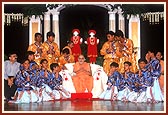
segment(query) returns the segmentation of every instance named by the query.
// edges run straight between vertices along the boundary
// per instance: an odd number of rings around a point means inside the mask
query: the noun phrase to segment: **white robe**
[[[93,83],[92,96],[93,94],[92,98],[98,98],[105,90],[106,92],[107,86],[106,85],[108,78],[107,74],[104,72],[103,67],[100,66],[95,64],[91,64],[91,67],[93,79]]]
[[[62,72],[61,70],[59,74],[62,76],[63,81],[62,85],[64,89],[66,89],[68,92],[72,93],[76,93],[75,87],[74,87],[72,79],[72,74],[74,74],[69,72],[71,71],[66,70],[62,70]],[[73,65],[70,67],[73,68]]]

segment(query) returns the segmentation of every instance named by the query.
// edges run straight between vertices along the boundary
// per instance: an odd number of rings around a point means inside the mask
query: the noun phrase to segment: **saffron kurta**
[[[77,74],[72,77],[72,78],[74,86],[76,90],[76,93],[83,93],[87,90],[89,92],[91,92],[93,87],[93,78],[90,73],[91,73],[91,68],[89,63],[84,62],[83,64],[79,64],[79,62],[77,62],[72,66],[74,66],[74,70],[73,71]]]
[[[131,70],[132,72],[136,72],[138,70],[134,69],[138,67],[136,67],[135,68],[136,64],[135,65],[136,61],[132,60],[136,58],[132,58],[133,54],[133,49],[134,45],[132,40],[130,39],[125,38],[124,43],[123,41],[122,53],[122,57],[120,59],[120,65],[119,65],[121,69],[120,72],[123,73],[124,71],[124,62],[127,61],[131,62],[133,66],[134,65],[134,68],[132,65]]]
[[[49,66],[52,62],[53,63],[57,62],[57,60],[60,55],[60,51],[57,44],[54,42],[50,43],[47,41],[46,40],[43,44],[43,45],[45,48],[45,52],[43,52],[44,58],[48,60],[48,61]]]
[[[62,69],[62,65],[63,66],[67,63],[74,63],[75,62],[74,57],[73,55],[69,55],[68,59],[67,57],[66,59],[63,55],[61,57],[60,55],[58,62]]]
[[[104,43],[101,50],[100,49],[100,54],[104,56],[103,68],[106,73],[108,74],[110,69],[110,64],[113,62],[119,63],[119,58],[120,56],[119,52],[118,43],[114,41],[112,42],[107,41],[107,42]],[[112,49],[112,51],[110,52],[108,52],[108,49]]]
[[[44,54],[43,52],[45,52],[45,49],[43,45],[42,44],[40,45],[36,45],[38,44],[34,43],[30,45],[29,46],[27,51],[31,51],[35,52],[35,61],[39,66],[40,62],[40,60],[44,57],[43,53]]]

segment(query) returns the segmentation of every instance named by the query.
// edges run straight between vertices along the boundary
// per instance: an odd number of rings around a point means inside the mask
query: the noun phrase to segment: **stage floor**
[[[56,100],[58,101],[54,101],[35,103],[24,103],[20,104],[8,103],[4,102],[4,112],[11,112],[13,111],[14,113],[20,111],[24,112],[25,111],[31,111],[29,112],[36,111],[42,111],[46,112],[46,111],[55,113],[58,112],[82,112],[80,111],[89,112],[110,112],[135,111],[146,111],[150,112],[151,111],[155,111],[164,112],[165,107],[164,106],[164,102],[152,104],[142,103],[135,103],[129,102],[125,103],[120,101],[116,101],[100,100]]]

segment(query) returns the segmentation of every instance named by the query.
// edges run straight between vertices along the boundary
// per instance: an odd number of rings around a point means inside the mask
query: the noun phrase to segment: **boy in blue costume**
[[[107,90],[102,93],[102,94],[98,97],[104,99],[117,100],[118,88],[120,84],[120,80],[122,79],[122,76],[118,71],[119,64],[115,62],[112,62],[110,65],[110,71],[108,76],[107,85]]]
[[[59,74],[60,70],[60,65],[59,67],[58,63],[52,63],[50,66],[51,71],[52,69],[51,78],[52,79],[49,85],[53,91],[53,93],[55,97],[55,99],[61,99],[70,98],[70,93],[62,86],[63,80],[62,76]]]
[[[122,79],[118,89],[119,91],[118,96],[118,100],[120,100],[126,102],[128,101],[128,96],[129,98],[130,92],[134,91],[133,90],[134,84],[133,84],[135,80],[135,76],[133,72],[130,71],[132,65],[131,62],[127,61],[125,62],[124,63],[124,68],[125,72],[123,74],[123,79]]]

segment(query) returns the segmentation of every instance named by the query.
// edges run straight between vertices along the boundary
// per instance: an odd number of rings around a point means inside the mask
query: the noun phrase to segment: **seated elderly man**
[[[107,86],[106,83],[108,78],[106,73],[104,71],[102,66],[95,64],[89,64],[89,66],[87,62],[88,69],[90,70],[91,68],[91,71],[87,73],[89,73],[89,75],[87,74],[89,79],[92,79],[92,82],[87,82],[83,84],[84,86],[82,87],[84,87],[82,92],[90,92],[90,90],[92,94],[92,98],[98,98],[99,95],[105,90],[106,90]],[[74,70],[75,70],[75,64],[77,63],[69,63],[65,64],[65,65],[67,69],[68,70],[63,70],[59,73],[63,76],[63,86],[71,93],[76,93],[80,91],[77,90],[76,92],[76,88],[77,87],[79,87],[79,84],[83,82],[80,80],[79,79],[76,75],[77,75]],[[89,90],[87,87],[90,87],[86,85],[91,83],[92,87],[91,86]],[[75,84],[74,84],[74,83],[76,79],[77,84]],[[81,60],[84,62],[84,59],[78,59]],[[81,56],[82,58],[84,57],[82,56]],[[83,76],[84,75],[80,76],[83,77]],[[75,85],[77,86],[75,87]],[[85,68],[86,70],[86,67]]]
[[[90,94],[91,93],[93,86],[93,79],[91,71],[91,67],[89,63],[85,62],[85,57],[82,55],[81,54],[78,58],[78,62],[77,62],[72,66],[74,67],[73,72],[75,73],[73,77],[72,75],[72,79],[76,92],[77,93],[83,93],[87,90]]]

